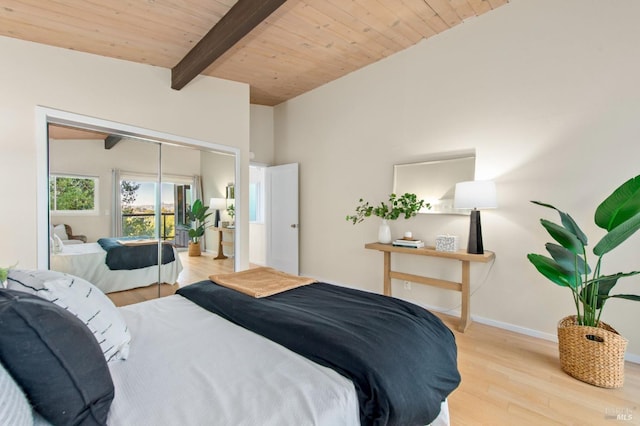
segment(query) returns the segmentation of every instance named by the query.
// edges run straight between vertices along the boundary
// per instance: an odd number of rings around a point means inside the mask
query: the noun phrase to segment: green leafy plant
[[[230,204],[227,208],[227,212],[231,218],[233,220],[235,216],[235,209],[234,204]]]
[[[2,282],[3,283],[7,280],[9,272],[9,271],[17,265],[17,263],[13,265],[8,267],[0,267],[0,287],[2,286]]]
[[[363,221],[366,217],[375,216],[388,220],[393,220],[398,219],[402,214],[406,220],[415,216],[421,208],[425,207],[429,209],[431,206],[423,200],[418,200],[416,194],[406,193],[399,197],[393,193],[389,197],[388,203],[382,202],[378,205],[374,206],[362,199],[358,199],[360,204],[356,207],[356,211],[355,215],[347,215],[345,220],[351,221],[354,225]]]
[[[190,222],[192,222],[192,228],[188,232],[189,236],[193,243],[198,243],[200,238],[204,235],[206,224],[206,219],[213,213],[207,213],[208,207],[204,206],[201,200],[197,199],[193,202],[190,210],[187,210],[187,215]]]
[[[640,271],[605,275],[601,272],[603,257],[624,242],[640,228],[640,175],[629,180],[620,186],[597,207],[594,219],[597,226],[608,232],[594,247],[593,252],[597,259],[593,269],[588,263],[586,247],[588,243],[587,237],[570,215],[549,204],[536,201],[532,203],[558,211],[560,215],[561,225],[541,218],[541,224],[558,244],[548,243],[545,246],[551,257],[535,254],[527,254],[528,259],[541,274],[556,284],[571,289],[576,308],[578,324],[597,327],[606,301],[611,298],[617,298],[640,301],[640,296],[629,294],[609,294],[620,278],[638,275]]]

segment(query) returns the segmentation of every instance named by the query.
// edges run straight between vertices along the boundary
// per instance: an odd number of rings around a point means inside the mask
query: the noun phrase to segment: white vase
[[[378,242],[381,243],[387,244],[391,243],[392,239],[391,238],[391,231],[386,219],[383,219],[378,231]]]

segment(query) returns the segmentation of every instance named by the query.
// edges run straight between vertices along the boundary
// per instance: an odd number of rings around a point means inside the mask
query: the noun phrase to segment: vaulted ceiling
[[[238,41],[202,70],[200,74],[249,83],[252,104],[276,105],[411,46],[423,39],[428,38],[505,4],[509,0],[286,0]],[[176,67],[203,38],[235,7],[244,6],[245,14],[258,9],[265,3],[275,4],[273,0],[2,0],[0,4],[0,35],[116,58],[173,69],[175,75]],[[224,33],[211,31],[214,43],[228,36],[253,17],[239,14],[240,18],[227,23]],[[196,51],[190,56],[201,56],[201,51]]]

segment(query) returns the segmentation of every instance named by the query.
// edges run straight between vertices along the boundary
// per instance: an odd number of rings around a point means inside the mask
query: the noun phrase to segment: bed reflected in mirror
[[[394,183],[393,192],[397,194],[415,193],[419,199],[423,199],[431,205],[430,209],[423,208],[419,213],[430,214],[468,214],[468,211],[454,209],[453,204],[455,184],[459,182],[474,180],[475,176],[475,154],[464,153],[466,154],[453,155],[449,154],[426,161],[394,165]]]
[[[229,185],[235,183],[235,155],[160,141],[90,131],[49,123],[49,269],[71,274],[86,279],[108,295],[118,305],[130,304],[174,293],[180,286],[201,279],[192,272],[201,262],[211,263],[217,246],[217,234],[208,228],[200,239],[202,259],[188,256],[191,222],[187,213],[197,199],[208,207],[210,198],[225,196]],[[228,260],[223,266],[228,273],[234,270],[234,244],[227,244],[225,248]],[[221,214],[228,219],[226,210]]]

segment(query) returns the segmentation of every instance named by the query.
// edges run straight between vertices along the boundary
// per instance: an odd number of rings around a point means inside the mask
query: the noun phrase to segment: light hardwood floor
[[[180,259],[184,267],[183,271],[179,275],[177,283],[171,284],[163,284],[159,287],[154,285],[146,287],[112,293],[107,294],[116,306],[123,306],[173,294],[182,286],[197,282],[208,278],[209,275],[223,273],[229,273],[234,271],[234,262],[233,258],[221,260],[214,260],[212,254],[204,253],[200,256],[189,257],[187,251],[179,252]]]
[[[462,379],[461,385],[449,398],[452,426],[475,425],[640,425],[640,365],[629,363],[625,364],[625,383],[622,389],[603,389],[578,381],[562,371],[559,364],[557,343],[531,337],[473,322],[464,334],[456,331],[458,318],[439,315],[454,332],[458,346],[458,364]],[[627,414],[627,420],[616,420],[617,414]]]
[[[583,383],[569,376],[560,369],[556,343],[530,337],[473,322],[465,333],[457,332],[459,318],[437,314],[454,332],[458,347],[458,365],[462,378],[462,384],[449,397],[451,426],[484,425],[488,426],[555,425],[640,425],[640,365],[627,363],[625,367],[625,386],[620,389],[604,389]],[[189,258],[185,252],[180,254],[185,268],[177,285],[173,286],[173,291],[182,286],[205,279],[211,274],[233,271],[233,259],[213,260],[211,255]]]

